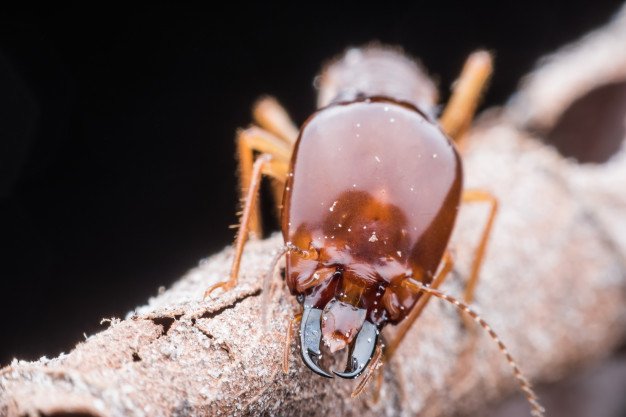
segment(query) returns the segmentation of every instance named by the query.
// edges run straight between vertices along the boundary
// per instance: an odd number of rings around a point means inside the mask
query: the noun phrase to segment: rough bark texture
[[[455,309],[434,299],[391,362],[385,364],[381,401],[372,405],[369,392],[355,400],[349,398],[355,383],[339,379],[327,380],[313,375],[293,354],[288,375],[281,372],[282,343],[287,323],[294,310],[294,301],[283,291],[276,291],[268,307],[272,317],[267,333],[260,330],[260,277],[266,272],[273,250],[282,243],[279,236],[249,243],[245,250],[239,287],[210,301],[200,301],[205,287],[226,277],[233,252],[231,247],[205,260],[173,286],[121,320],[112,320],[108,329],[89,337],[68,354],[34,362],[15,361],[0,372],[0,414],[9,416],[74,414],[99,416],[188,415],[418,415],[438,416],[475,410],[516,388],[510,369],[490,340],[482,332],[468,333]],[[555,380],[583,363],[608,355],[626,335],[626,152],[624,148],[604,165],[580,164],[562,157],[556,150],[524,132],[529,125],[551,126],[574,98],[591,89],[601,76],[605,82],[626,77],[626,13],[609,26],[549,59],[551,72],[564,74],[556,88],[538,87],[549,73],[539,70],[516,100],[503,111],[494,110],[482,118],[473,131],[464,158],[467,187],[485,188],[499,197],[500,209],[474,305],[507,343],[529,377],[535,381]],[[460,294],[481,225],[485,222],[486,207],[463,207],[451,244],[457,261],[454,274],[443,287],[450,293]],[[613,70],[602,72],[602,62],[611,62]]]

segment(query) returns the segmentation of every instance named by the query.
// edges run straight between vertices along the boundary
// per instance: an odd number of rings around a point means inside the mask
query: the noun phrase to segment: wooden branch
[[[289,374],[283,374],[281,367],[283,340],[289,318],[294,314],[294,300],[283,290],[276,291],[269,307],[272,318],[267,332],[261,327],[260,280],[266,271],[274,249],[282,243],[278,235],[266,240],[251,242],[246,246],[239,287],[211,301],[201,301],[205,287],[227,277],[233,249],[229,248],[205,260],[173,286],[121,320],[110,320],[108,329],[87,338],[68,354],[33,362],[15,361],[0,371],[0,416],[81,414],[94,416],[271,415],[406,415],[437,416],[476,410],[516,388],[510,369],[490,340],[481,331],[467,331],[455,309],[434,299],[391,362],[384,365],[384,382],[379,403],[373,405],[369,391],[357,399],[349,398],[355,382],[322,379],[306,369],[296,355],[292,355]],[[578,365],[607,355],[626,336],[626,154],[624,148],[605,165],[583,165],[563,158],[552,148],[529,136],[520,120],[531,120],[535,105],[545,106],[552,96],[566,93],[551,91],[524,96],[525,105],[515,104],[484,117],[473,131],[465,157],[466,186],[487,189],[499,197],[500,209],[474,305],[499,333],[532,381],[556,380]],[[463,206],[451,244],[457,261],[453,277],[443,288],[450,293],[460,295],[487,208]],[[626,12],[619,21],[562,54],[590,59],[616,59],[596,57],[591,47],[597,38],[626,35]],[[555,116],[564,110],[567,100],[554,100],[559,109],[549,109]],[[626,57],[621,57],[621,74],[626,77]],[[580,71],[565,65],[559,71]],[[564,82],[562,89],[575,88]]]

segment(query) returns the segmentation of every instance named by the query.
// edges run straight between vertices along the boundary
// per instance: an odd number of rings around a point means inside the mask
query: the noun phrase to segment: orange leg
[[[351,395],[352,399],[358,397],[363,391],[371,378],[377,370],[382,364],[381,359],[382,361],[383,354],[381,345],[379,344],[376,349],[376,353],[375,353],[371,363],[368,367],[363,377],[357,386],[354,390]]]
[[[254,162],[251,174],[250,184],[247,191],[243,213],[241,218],[239,232],[237,235],[235,243],[235,254],[228,281],[218,283],[211,286],[205,291],[204,298],[208,297],[212,292],[218,288],[222,288],[226,291],[232,289],[237,283],[239,269],[244,246],[246,241],[250,223],[253,215],[253,211],[256,201],[262,175],[265,174],[275,178],[284,180],[287,174],[288,166],[286,163],[276,160],[270,154],[263,154]]]
[[[239,162],[239,172],[241,187],[242,198],[244,202],[251,185],[254,160],[255,153],[264,153],[272,155],[275,159],[282,162],[287,165],[290,159],[292,150],[292,146],[278,137],[267,131],[258,127],[251,127],[237,133],[237,154]],[[248,228],[250,232],[260,237],[262,233],[260,217],[260,213],[255,202],[251,213]],[[285,176],[274,177],[279,183],[284,183]],[[275,190],[275,195],[278,199],[278,194],[282,194],[282,186],[280,191]],[[281,199],[276,202],[280,203]],[[280,184],[276,185],[280,188]]]
[[[274,138],[282,142],[282,148],[288,150],[288,153],[282,156],[288,163],[290,159],[292,150],[299,133],[299,129],[293,122],[284,107],[273,97],[269,96],[261,97],[254,105],[252,113],[255,122],[267,133],[274,135]],[[276,207],[276,215],[280,219],[282,207],[281,205],[284,188],[284,182],[278,181],[272,181],[272,190]],[[262,150],[259,152],[268,152]],[[260,236],[260,232],[256,234]]]
[[[260,211],[257,207],[258,193],[262,175],[267,175],[278,182],[273,184],[274,194],[278,205],[282,200],[282,187],[286,180],[292,151],[297,135],[297,129],[293,124],[284,108],[273,98],[263,98],[256,103],[253,110],[253,116],[261,127],[251,127],[237,133],[237,152],[241,185],[242,201],[244,205],[239,224],[239,230],[235,242],[235,254],[228,281],[218,283],[208,288],[205,292],[204,297],[209,296],[216,288],[221,288],[226,291],[236,286],[243,248],[250,232],[260,237],[262,231],[260,217]],[[262,154],[255,160],[256,153]]]
[[[302,317],[302,313],[298,313],[290,320],[285,337],[284,341],[283,360],[283,373],[287,374],[289,371],[289,363],[291,343],[293,338],[294,330],[295,326],[300,323]]]
[[[489,214],[476,250],[470,273],[463,298],[466,303],[473,303],[475,291],[478,283],[480,270],[484,259],[487,246],[497,212],[498,206],[498,202],[495,196],[486,191],[480,190],[465,190],[462,196],[462,203],[475,203],[477,202],[490,204]]]
[[[378,372],[376,378],[376,384],[374,387],[374,392],[372,400],[372,404],[377,404],[380,398],[380,394],[384,380],[384,373],[381,366],[381,368]],[[384,357],[384,352],[383,355]]]
[[[299,131],[289,116],[287,112],[274,97],[266,96],[258,100],[253,107],[253,117],[258,125],[282,139],[287,143],[292,145],[296,142]]]
[[[493,60],[491,54],[486,51],[478,51],[471,54],[467,59],[461,74],[460,78],[456,81],[453,93],[440,119],[440,123],[444,131],[456,141],[460,141],[469,128],[478,104],[491,74],[493,69]]]

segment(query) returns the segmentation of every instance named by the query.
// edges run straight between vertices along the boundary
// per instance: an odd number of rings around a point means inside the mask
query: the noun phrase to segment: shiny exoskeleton
[[[309,254],[305,257],[295,251],[287,253],[286,282],[292,293],[298,295],[304,307],[301,329],[302,355],[308,366],[318,374],[331,377],[318,363],[321,344],[326,345],[331,353],[350,345],[351,358],[345,372],[334,372],[341,377],[355,378],[367,365],[374,352],[379,332],[387,323],[397,324],[409,313],[422,293],[412,291],[402,284],[408,277],[430,285],[449,241],[459,206],[462,184],[461,161],[455,147],[433,119],[410,104],[382,97],[371,97],[329,105],[306,120],[296,144],[285,189],[282,228],[284,239]]]
[[[301,356],[308,367],[320,376],[333,377],[321,359],[325,350],[332,353],[348,347],[349,357],[345,371],[332,371],[338,376],[351,379],[365,374],[353,392],[353,397],[361,393],[384,358],[391,358],[432,295],[455,306],[465,317],[478,323],[496,344],[508,362],[536,417],[544,414],[534,392],[505,346],[490,326],[470,307],[498,205],[497,199],[486,190],[462,189],[462,164],[451,137],[459,143],[468,130],[482,92],[491,72],[491,55],[483,50],[469,56],[451,97],[439,120],[435,120],[437,91],[418,63],[396,49],[378,45],[346,50],[345,54],[325,67],[319,78],[318,110],[297,130],[285,110],[273,98],[265,98],[256,103],[253,113],[258,125],[239,132],[236,140],[244,205],[229,280],[211,285],[205,292],[206,297],[218,288],[231,289],[236,285],[244,246],[249,233],[261,234],[260,220],[256,202],[262,175],[276,179],[273,192],[282,202],[282,230],[285,244],[275,257],[265,281],[265,298],[277,261],[286,253],[286,284],[304,308],[286,328],[283,362],[283,372],[288,372],[290,343],[294,325],[299,319]],[[437,290],[452,270],[453,260],[447,247],[461,202],[488,204],[489,212],[476,248],[462,299]],[[386,324],[398,324],[397,331],[385,346],[379,339],[380,331]]]

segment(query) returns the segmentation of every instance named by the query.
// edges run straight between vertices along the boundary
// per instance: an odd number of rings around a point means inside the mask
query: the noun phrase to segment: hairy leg
[[[371,363],[367,368],[363,377],[357,386],[354,390],[351,395],[352,399],[358,397],[363,391],[371,378],[377,370],[382,364],[381,362],[383,354],[381,345],[378,345],[375,353]]]
[[[291,155],[292,149],[290,145],[268,131],[257,127],[251,127],[247,129],[239,131],[236,140],[240,182],[241,184],[241,196],[244,203],[246,202],[247,194],[251,185],[253,168],[255,153],[270,154],[273,159],[282,163],[288,165]],[[250,218],[249,231],[257,236],[261,236],[262,232],[260,217],[260,211],[255,203]],[[273,176],[277,181],[277,186],[281,188],[274,191],[276,199],[278,194],[282,195],[282,185],[286,179],[286,175]],[[278,205],[281,200],[277,200]]]
[[[226,291],[232,289],[237,283],[239,269],[242,255],[254,209],[261,180],[262,175],[268,175],[275,178],[284,179],[287,174],[288,167],[286,163],[275,160],[270,154],[262,154],[253,164],[250,182],[245,200],[244,208],[240,222],[240,226],[235,243],[235,255],[228,280],[211,286],[205,291],[204,298],[208,297],[216,288],[221,288]]]
[[[255,121],[259,126],[272,133],[291,145],[295,144],[299,133],[299,130],[293,122],[284,107],[273,97],[269,96],[265,96],[258,100],[253,107],[253,117]]]

